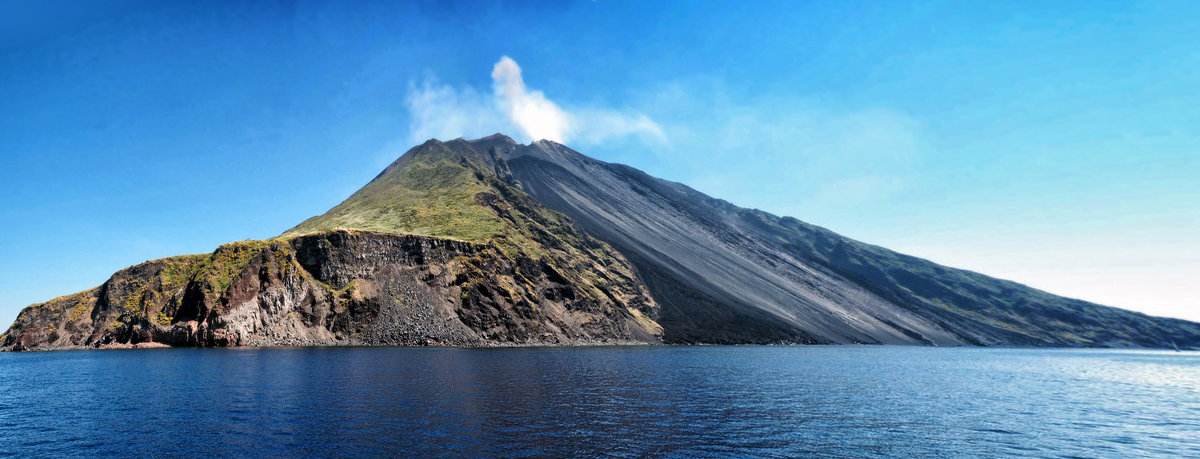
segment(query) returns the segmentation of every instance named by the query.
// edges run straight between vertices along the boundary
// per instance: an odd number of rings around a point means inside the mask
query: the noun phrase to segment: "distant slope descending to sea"
[[[118,272],[100,287],[27,307],[0,340],[4,350],[163,346],[390,345],[444,345],[477,346],[688,343],[773,343],[1200,348],[1200,323],[1155,317],[1058,296],[1016,283],[952,268],[857,241],[796,219],[743,208],[626,166],[597,160],[545,139],[524,145],[498,134],[475,140],[430,141],[412,148],[344,202],[273,239],[226,244],[210,254],[173,257],[143,263]]]
[[[757,210],[741,208],[706,195],[681,184],[659,179],[627,166],[600,162],[551,141],[512,148],[507,165],[522,188],[550,207],[572,216],[583,228],[613,245],[635,264],[662,309],[667,338],[683,342],[709,342],[718,334],[728,334],[730,342],[762,342],[772,339],[840,343],[899,343],[1046,346],[1126,346],[1171,347],[1173,342],[1200,347],[1200,324],[1174,319],[1164,319],[1054,295],[1024,285],[958,269],[862,243],[790,217],[779,217]]]

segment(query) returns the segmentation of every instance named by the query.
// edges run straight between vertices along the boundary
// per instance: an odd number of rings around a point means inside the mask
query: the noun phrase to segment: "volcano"
[[[409,150],[343,203],[269,240],[229,243],[208,254],[180,256],[149,261],[117,272],[101,286],[27,307],[0,340],[0,348],[14,350],[161,346],[404,345],[504,346],[508,345],[679,344],[866,344],[1102,347],[1200,347],[1200,324],[1152,316],[1058,296],[1013,282],[953,268],[851,239],[797,219],[740,207],[624,165],[595,160],[559,143],[542,140],[525,145],[499,134],[474,140],[428,141]]]

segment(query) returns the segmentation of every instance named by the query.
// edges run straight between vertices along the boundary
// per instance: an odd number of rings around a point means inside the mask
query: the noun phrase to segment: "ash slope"
[[[627,166],[596,161],[562,145],[544,140],[522,146],[500,135],[472,141],[476,148],[494,148],[511,173],[511,181],[545,204],[574,218],[585,230],[611,244],[632,261],[660,307],[659,316],[667,342],[791,342],[962,345],[1200,347],[1200,323],[1154,317],[1059,296],[1008,281],[946,266],[860,242],[796,219],[743,208],[703,194],[684,185],[659,179]]]

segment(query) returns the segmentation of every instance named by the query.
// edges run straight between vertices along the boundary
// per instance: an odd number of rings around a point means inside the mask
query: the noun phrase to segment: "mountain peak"
[[[523,146],[510,137],[501,133],[497,133],[492,135],[469,141],[468,142],[474,149],[485,156],[506,157],[513,151]]]
[[[532,142],[527,145],[522,145],[512,150],[502,157],[506,160],[513,160],[522,157],[529,157],[547,161],[564,166],[581,162],[585,162],[591,159],[567,146],[557,142],[545,139],[541,139]]]
[[[468,158],[481,164],[491,166],[495,158],[512,159],[522,156],[531,156],[556,162],[581,155],[565,145],[551,140],[541,139],[533,141],[528,144],[521,144],[509,136],[502,133],[494,134],[471,140],[460,137],[446,141],[432,138],[410,149],[399,158],[379,176],[403,166],[417,157],[438,157],[446,155]]]
[[[477,139],[471,141],[472,143],[481,142],[487,142],[498,141],[515,145],[518,144],[515,140],[508,136],[500,132],[487,136]]]
[[[532,199],[517,197],[513,183],[503,182],[508,174],[506,160],[520,156],[522,151],[542,152],[571,151],[565,147],[543,141],[523,145],[502,134],[496,134],[470,141],[460,137],[449,141],[430,139],[406,152],[374,178],[371,182],[325,214],[308,219],[285,234],[292,235],[339,227],[458,239],[473,242],[484,242],[499,238],[512,238],[514,231],[497,213],[510,214],[509,210],[495,208],[497,199],[514,201],[513,207],[533,209],[525,202]],[[549,221],[555,218],[539,216],[533,220]],[[535,214],[541,211],[524,210]]]

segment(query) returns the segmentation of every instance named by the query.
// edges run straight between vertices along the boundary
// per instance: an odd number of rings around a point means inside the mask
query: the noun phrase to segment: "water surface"
[[[685,347],[466,349],[440,348],[183,349],[0,354],[0,455],[210,456],[427,456],[762,456],[1015,456],[1059,457],[1200,456],[1200,354],[1150,351],[1052,350],[848,346],[801,347]]]

